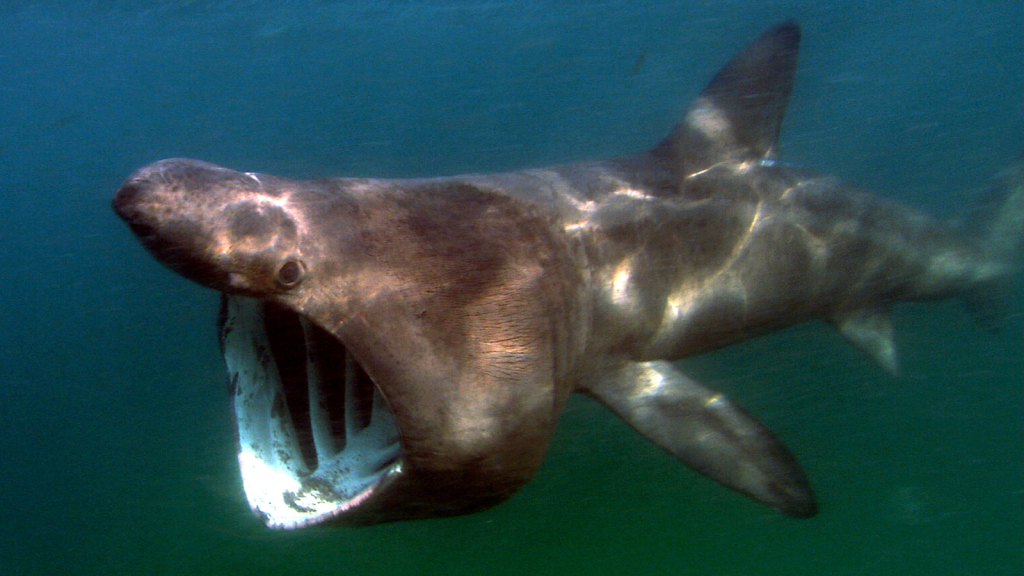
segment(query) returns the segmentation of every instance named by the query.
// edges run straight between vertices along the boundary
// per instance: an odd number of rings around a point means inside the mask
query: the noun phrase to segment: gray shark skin
[[[799,28],[789,21],[768,31],[726,65],[692,104],[681,123],[657,147],[628,157],[507,173],[404,180],[344,178],[297,180],[234,171],[197,160],[169,159],[141,168],[117,191],[113,206],[155,258],[185,277],[224,294],[219,328],[234,401],[243,484],[252,509],[271,527],[292,528],[328,522],[352,525],[470,513],[498,504],[527,482],[542,463],[555,423],[569,395],[577,391],[595,398],[656,444],[705,476],[794,517],[811,517],[818,510],[807,478],[784,444],[744,409],[679,371],[671,362],[809,319],[825,319],[891,371],[898,370],[887,309],[895,302],[963,296],[989,325],[998,319],[988,304],[1006,278],[1017,273],[1024,222],[1019,165],[1009,171],[990,197],[963,223],[941,222],[820,175],[779,164],[773,157],[796,66]]]

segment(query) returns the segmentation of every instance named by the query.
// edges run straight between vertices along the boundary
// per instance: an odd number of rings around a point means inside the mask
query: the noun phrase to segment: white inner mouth
[[[401,452],[397,427],[381,393],[340,341],[304,318],[263,301],[237,296],[225,296],[221,320],[221,341],[233,392],[241,474],[249,505],[270,528],[298,528],[336,518],[364,501],[388,478],[401,471]]]

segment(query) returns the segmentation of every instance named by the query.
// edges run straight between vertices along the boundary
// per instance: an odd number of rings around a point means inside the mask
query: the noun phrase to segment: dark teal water
[[[956,216],[993,173],[1020,153],[1024,140],[1022,4],[1018,1],[812,2],[484,2],[235,2],[4,2],[0,9],[0,574],[893,574],[1020,575],[1024,542],[1021,294],[1016,288],[1009,328],[995,337],[978,331],[955,303],[903,306],[895,316],[905,376],[890,379],[822,324],[809,324],[681,363],[689,373],[727,392],[779,432],[809,471],[821,501],[821,515],[805,521],[783,518],[685,470],[599,407],[583,398],[569,404],[544,469],[520,494],[494,510],[468,517],[358,528],[268,532],[248,512],[237,475],[227,397],[213,329],[216,296],[160,268],[109,211],[109,197],[131,170],[160,158],[188,155],[236,168],[295,177],[338,175],[403,176],[511,169],[614,155],[648,146],[662,137],[711,75],[736,51],[775,21],[796,16],[805,28],[801,68],[781,144],[786,161],[815,167],[942,216]]]

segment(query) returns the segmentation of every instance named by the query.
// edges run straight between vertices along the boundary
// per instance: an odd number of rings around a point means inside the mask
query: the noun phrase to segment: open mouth
[[[379,389],[339,340],[302,316],[271,303],[246,297],[225,295],[220,316],[221,342],[231,384],[239,446],[239,460],[244,489],[250,505],[270,528],[296,528],[320,523],[339,517],[363,503],[390,478],[401,472],[401,449],[397,426]]]

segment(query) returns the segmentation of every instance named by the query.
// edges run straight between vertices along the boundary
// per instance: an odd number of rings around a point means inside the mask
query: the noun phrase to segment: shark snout
[[[119,188],[112,201],[112,209],[129,227],[143,245],[156,259],[169,268],[203,285],[213,286],[222,282],[225,275],[208,256],[207,248],[210,244],[210,233],[201,224],[202,220],[193,218],[189,211],[189,204],[176,195],[177,186],[173,178],[169,178],[160,162],[146,167],[136,172]]]
[[[113,198],[112,205],[115,212],[138,233],[137,227],[151,228],[157,225],[159,214],[166,216],[173,210],[168,210],[171,191],[182,188],[185,183],[180,175],[184,173],[180,165],[182,161],[174,159],[156,162],[139,169],[124,182]],[[190,163],[195,161],[184,161]]]
[[[151,236],[155,231],[155,223],[152,218],[148,217],[147,212],[144,208],[147,203],[148,189],[145,183],[133,180],[129,180],[122,185],[112,200],[112,207],[116,214],[130,226],[133,232],[141,238]]]

